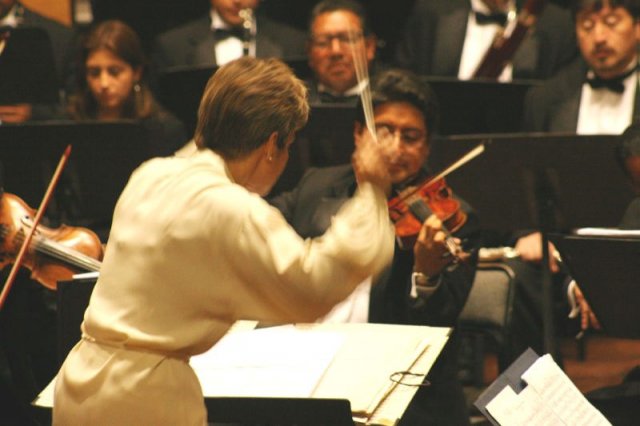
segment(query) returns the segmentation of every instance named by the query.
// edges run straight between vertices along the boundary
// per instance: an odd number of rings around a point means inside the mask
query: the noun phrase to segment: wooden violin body
[[[388,204],[390,217],[394,223],[397,236],[403,247],[412,247],[425,220],[433,213],[442,221],[444,228],[450,232],[455,232],[463,226],[467,218],[466,214],[460,207],[460,203],[452,197],[452,192],[443,178],[433,180],[421,185],[410,186],[401,191],[398,196],[390,200]]]
[[[56,229],[49,228],[39,225],[28,249],[23,265],[31,270],[32,278],[50,289],[55,290],[59,281],[71,279],[73,274],[90,271],[99,271],[103,254],[103,248],[97,235],[89,229],[63,225]],[[34,212],[25,202],[15,195],[5,192],[0,199],[0,268],[13,263],[24,238],[32,223]]]

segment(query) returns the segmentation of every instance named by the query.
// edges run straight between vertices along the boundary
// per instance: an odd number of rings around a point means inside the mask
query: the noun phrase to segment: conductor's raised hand
[[[365,128],[355,134],[355,142],[356,148],[352,158],[352,163],[358,183],[369,182],[383,189],[387,195],[389,195],[391,186],[390,176],[388,170],[388,156],[383,146],[377,143],[371,135],[369,131]]]

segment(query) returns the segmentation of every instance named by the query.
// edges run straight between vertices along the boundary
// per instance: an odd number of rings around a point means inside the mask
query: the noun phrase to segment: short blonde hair
[[[287,138],[306,124],[309,108],[306,98],[306,89],[304,85],[282,61],[275,59],[260,59],[245,57],[231,62],[221,67],[208,81],[198,111],[198,121],[194,137],[196,145],[200,148],[208,147],[227,159],[235,159],[248,154],[266,142],[270,135],[276,131],[278,135],[278,146],[282,149]]]

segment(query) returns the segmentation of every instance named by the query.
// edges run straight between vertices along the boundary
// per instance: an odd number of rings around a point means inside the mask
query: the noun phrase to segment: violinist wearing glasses
[[[429,213],[419,227],[414,243],[408,245],[396,243],[393,262],[386,270],[361,284],[352,295],[324,318],[328,321],[408,324],[439,326],[454,326],[468,296],[475,275],[476,251],[479,244],[479,226],[477,217],[464,201],[458,200],[464,219],[451,227],[459,252],[453,255],[447,245],[448,238],[441,220]],[[416,76],[406,71],[389,70],[379,74],[372,86],[373,112],[378,142],[384,146],[390,159],[388,167],[394,194],[406,185],[424,181],[427,173],[424,168],[430,149],[430,141],[436,127],[437,107],[433,95]],[[353,168],[347,165],[320,169],[310,169],[295,189],[271,200],[302,237],[320,236],[330,225],[340,206],[352,197],[357,186]],[[456,378],[456,343],[453,337],[427,377],[431,385],[420,387],[400,424],[463,425],[469,423],[462,389]],[[370,138],[362,117],[355,124],[354,138],[357,146]]]

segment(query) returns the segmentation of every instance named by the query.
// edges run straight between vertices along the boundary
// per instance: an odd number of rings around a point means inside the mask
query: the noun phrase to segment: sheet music
[[[317,384],[344,341],[345,336],[334,332],[319,332],[309,333],[299,329],[292,325],[252,330],[240,330],[226,335],[208,352],[191,358],[190,363],[200,382],[205,397],[310,397]]]
[[[603,426],[610,424],[599,411],[592,406],[553,360],[548,354],[541,357],[528,368],[521,377],[528,384],[518,395],[507,385],[486,407],[491,416],[502,426],[523,425],[529,425],[536,426],[549,424]]]

